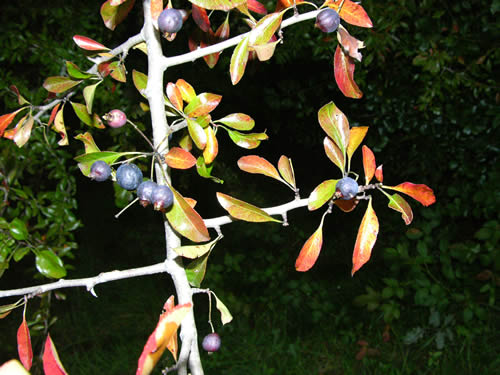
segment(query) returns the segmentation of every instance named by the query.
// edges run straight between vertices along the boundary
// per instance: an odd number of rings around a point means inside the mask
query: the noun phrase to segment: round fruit
[[[340,23],[340,17],[338,13],[334,10],[330,8],[327,8],[318,13],[316,20],[316,26],[322,31],[326,33],[331,33],[337,29]]]
[[[127,119],[126,114],[122,111],[118,109],[114,109],[109,112],[109,113],[105,114],[104,118],[107,122],[110,127],[117,128],[121,127],[126,124]]]
[[[137,191],[137,195],[139,199],[142,206],[145,207],[150,203],[152,203],[152,198],[153,190],[156,189],[157,185],[154,181],[149,180],[143,182],[138,186]]]
[[[101,160],[96,160],[92,165],[90,171],[89,177],[94,180],[101,182],[106,180],[110,177],[111,173],[111,169],[109,165],[105,162]]]
[[[336,187],[336,191],[339,191],[341,194],[341,199],[345,200],[349,200],[355,197],[359,190],[359,187],[357,181],[349,177],[344,177],[337,182]]]
[[[135,190],[139,186],[142,181],[143,177],[141,170],[134,164],[123,164],[117,169],[116,175],[117,183],[123,188],[127,190]]]
[[[158,18],[158,26],[160,30],[163,34],[168,33],[170,34],[178,32],[181,28],[183,24],[183,19],[181,11],[171,8],[169,8],[162,11]]]
[[[202,345],[203,349],[208,352],[215,352],[219,350],[221,345],[221,340],[220,336],[216,333],[210,333],[203,338]]]
[[[173,193],[169,187],[164,185],[157,185],[155,189],[153,190],[152,195],[152,199],[151,201],[154,205],[154,210],[164,210],[170,207],[173,203],[173,197],[174,199]]]

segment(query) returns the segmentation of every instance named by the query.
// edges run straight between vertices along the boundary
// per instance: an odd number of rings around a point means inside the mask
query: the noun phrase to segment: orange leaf
[[[24,314],[23,315],[23,320],[17,331],[17,344],[19,357],[24,367],[28,370],[30,369],[32,365],[33,355],[30,334],[28,326]]]
[[[188,303],[173,307],[173,295],[164,305],[165,312],[160,315],[159,321],[155,329],[148,339],[145,345],[142,353],[138,361],[138,367],[135,375],[146,375],[150,374],[162,355],[166,348],[177,351],[177,339],[174,344],[173,336],[176,336],[177,330],[185,316],[191,311],[192,304]]]
[[[338,8],[341,3],[343,4],[341,10],[339,14],[342,19],[351,24],[357,26],[370,28],[374,26],[368,15],[362,6],[350,0],[339,1],[331,0],[327,2],[328,6],[338,11]]]
[[[355,82],[353,77],[355,68],[354,62],[352,58],[345,54],[341,47],[338,44],[336,50],[334,57],[334,73],[336,82],[338,86],[341,91],[346,97],[355,98],[361,98],[363,94]]]
[[[258,174],[262,174],[267,176],[281,181],[281,178],[276,168],[269,162],[265,159],[256,155],[248,155],[240,158],[237,163],[240,169],[249,173]]]
[[[347,154],[349,158],[350,159],[355,151],[359,146],[362,142],[365,137],[368,130],[368,126],[360,126],[358,127],[353,127],[350,129],[350,133],[349,140],[347,148]]]
[[[165,156],[165,160],[166,164],[172,168],[179,169],[188,169],[192,167],[196,164],[196,158],[189,152],[181,148],[177,147],[172,147],[169,151]]]
[[[50,117],[48,122],[48,126],[50,126],[54,120],[58,111],[59,107],[61,103],[57,103],[57,105],[52,109]]]
[[[278,0],[278,3],[277,1],[275,12],[277,12],[294,5],[295,4],[299,4],[305,1],[306,0]]]
[[[256,0],[247,0],[247,5],[249,10],[259,14],[263,15],[267,14],[267,10],[263,4]],[[301,1],[297,1],[297,3],[299,2]]]
[[[151,6],[150,4],[151,9],[151,13],[152,19],[156,21],[163,10],[163,0],[151,0]]]
[[[178,79],[176,82],[176,85],[180,91],[183,99],[185,101],[188,103],[196,97],[196,93],[194,89],[189,83],[182,79]]]
[[[426,185],[422,184],[414,184],[410,182],[405,182],[394,187],[388,186],[384,186],[384,188],[399,191],[408,195],[414,199],[420,202],[423,206],[428,206],[435,203],[436,199],[434,193],[432,189]]]
[[[170,82],[167,85],[166,93],[168,98],[174,107],[181,111],[182,111],[183,107],[183,101],[181,92],[177,86],[174,83]]]
[[[43,357],[43,363],[44,373],[47,375],[67,375],[67,373],[60,361],[57,351],[53,342],[49,333],[45,342]]]
[[[18,113],[25,108],[21,108],[11,113],[0,116],[0,137],[2,137],[5,130],[10,124]]]
[[[203,152],[203,157],[205,161],[206,164],[209,164],[213,162],[216,157],[218,153],[218,142],[212,127],[211,126],[207,126],[204,130],[206,134],[207,140],[206,146]]]
[[[375,173],[375,177],[379,182],[383,182],[383,166],[381,163],[376,169]]]
[[[363,164],[366,181],[366,184],[369,184],[375,173],[376,166],[375,157],[371,149],[364,145],[363,145],[362,149],[363,157]]]
[[[363,218],[358,232],[353,255],[353,267],[351,273],[352,277],[355,272],[359,270],[370,258],[373,247],[376,241],[379,230],[379,224],[378,219],[372,207],[371,198],[368,203],[368,206]]]
[[[320,225],[317,229],[306,242],[302,248],[296,260],[295,267],[297,271],[303,272],[307,271],[312,268],[316,261],[318,257],[321,250],[323,239],[322,230],[325,213],[322,218]]]

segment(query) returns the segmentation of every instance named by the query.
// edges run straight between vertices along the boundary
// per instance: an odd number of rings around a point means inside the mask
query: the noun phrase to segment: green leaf
[[[108,164],[112,164],[121,157],[130,154],[126,152],[119,153],[121,152],[103,151],[98,152],[93,152],[80,155],[73,159],[79,163],[78,165],[80,169],[85,176],[89,176],[91,166],[95,161],[100,160],[104,161]]]
[[[110,73],[111,77],[120,82],[126,82],[126,71],[123,63],[122,63],[118,61],[114,61],[109,65]]]
[[[225,182],[221,179],[211,175],[211,172],[213,168],[213,164],[209,165],[206,164],[203,156],[199,156],[196,162],[196,166],[198,174],[202,177],[211,179],[213,181],[221,184]]]
[[[201,217],[186,201],[175,189],[171,188],[174,195],[174,202],[172,208],[165,214],[169,222],[175,230],[185,237],[195,242],[199,242],[208,241],[210,238],[208,231]]]
[[[39,272],[45,276],[51,278],[56,278],[58,279],[66,276],[66,270],[62,261],[56,254],[49,250],[43,250],[38,253],[36,257],[36,267]]]
[[[223,325],[224,325],[230,322],[233,318],[228,309],[216,295],[212,292],[216,300],[216,307],[219,311],[221,314],[221,320]]]
[[[187,265],[185,269],[186,274],[188,281],[190,285],[196,287],[200,287],[206,273],[207,262],[210,252],[207,252],[202,256],[194,260]]]
[[[85,147],[85,152],[86,154],[90,153],[99,152],[100,150],[93,139],[92,135],[88,132],[81,134],[79,134],[74,138],[83,142]]]
[[[232,217],[242,220],[250,222],[266,222],[270,221],[277,222],[283,222],[279,220],[274,218],[261,209],[246,202],[237,199],[223,193],[217,192],[217,198],[222,207],[227,210]]]
[[[71,78],[62,76],[57,76],[53,77],[49,77],[44,81],[43,86],[47,91],[55,93],[61,93],[66,91],[77,85],[83,81],[81,80],[72,80]]]
[[[16,262],[19,262],[22,258],[23,260],[24,256],[28,254],[31,250],[31,248],[27,247],[21,247],[23,248],[19,248],[14,251],[13,257]]]
[[[84,123],[89,126],[93,126],[93,120],[91,116],[87,111],[87,109],[86,105],[78,103],[72,102],[71,103],[71,104],[75,113],[80,120]]]
[[[267,15],[261,19],[259,21],[254,28],[250,31],[249,36],[249,46],[260,45],[265,44],[269,42],[272,37],[278,29],[281,23],[284,12],[280,12],[278,13],[272,13]]]
[[[205,132],[202,126],[196,121],[190,118],[187,118],[187,122],[188,128],[189,133],[196,146],[201,150],[202,150],[206,147],[207,137]]]
[[[145,88],[146,90],[148,79],[147,75],[138,71],[134,69],[132,73],[132,76],[133,82],[136,88],[143,97],[146,97],[144,93]]]
[[[94,100],[95,93],[97,86],[103,81],[99,81],[98,83],[92,85],[86,86],[83,90],[83,95],[85,100],[87,111],[88,113],[92,113],[93,100]]]
[[[249,37],[247,36],[241,40],[235,48],[232,55],[230,63],[230,71],[231,81],[233,85],[236,85],[241,79],[245,71],[246,65],[248,60],[249,52],[248,48],[249,44]]]
[[[243,113],[232,113],[216,121],[221,123],[231,128],[242,131],[249,130],[253,129],[255,122],[251,117]]]
[[[206,244],[183,246],[173,249],[179,255],[188,258],[192,259],[197,258],[211,251],[219,240],[220,240],[221,236]]]
[[[211,10],[222,10],[226,11],[234,8],[245,3],[248,0],[190,0],[191,3],[203,8]]]
[[[93,76],[93,75],[88,73],[82,72],[80,68],[75,64],[73,62],[67,61],[66,62],[66,68],[69,76],[73,78],[74,79],[80,80],[87,79]]]
[[[316,187],[310,195],[308,199],[308,208],[310,211],[318,209],[331,199],[335,193],[336,187],[338,180],[330,179],[323,182]]]
[[[113,6],[110,4],[111,0],[107,0],[101,7],[100,12],[105,26],[111,30],[114,30],[118,24],[119,24],[125,19],[132,8],[136,0],[127,0],[121,4],[117,6]]]
[[[412,221],[413,217],[413,213],[412,210],[410,206],[403,197],[396,193],[391,196],[389,196],[389,202],[388,207],[389,207],[401,213],[404,221],[406,225],[409,225]]]
[[[318,112],[318,120],[322,128],[335,143],[339,148],[343,155],[345,156],[347,147],[349,140],[349,124],[347,118],[332,101],[322,107]]]
[[[21,298],[14,303],[0,306],[0,319],[4,318],[6,316],[13,310],[20,306],[24,305],[24,298]]]
[[[247,149],[253,149],[259,146],[262,140],[267,140],[268,136],[264,133],[253,133],[247,134],[228,129],[225,129],[228,133],[233,142],[240,147]]]
[[[9,230],[12,237],[17,240],[26,240],[28,237],[28,231],[26,225],[21,219],[17,218],[14,218],[9,225]]]

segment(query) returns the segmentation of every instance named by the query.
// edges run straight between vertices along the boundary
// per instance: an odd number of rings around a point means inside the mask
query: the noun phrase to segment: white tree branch
[[[125,279],[141,276],[163,273],[171,273],[175,261],[167,260],[157,264],[147,266],[119,271],[119,270],[101,273],[94,277],[68,280],[62,279],[56,282],[29,287],[2,291],[0,289],[0,298],[15,296],[25,295],[30,298],[37,295],[50,291],[64,288],[77,287],[84,287],[96,297],[97,297],[93,289],[96,285],[116,280]]]

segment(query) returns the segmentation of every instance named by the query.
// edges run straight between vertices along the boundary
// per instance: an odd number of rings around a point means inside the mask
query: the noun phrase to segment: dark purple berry
[[[338,13],[334,10],[330,8],[327,8],[318,13],[316,20],[316,26],[322,31],[326,33],[330,33],[336,30],[340,24],[340,17]]]
[[[183,24],[183,17],[181,11],[171,8],[169,8],[162,11],[158,18],[158,26],[160,30],[163,34],[168,33],[168,34],[177,33],[181,28]]]
[[[359,190],[359,187],[357,182],[353,179],[349,177],[344,177],[337,182],[336,187],[336,191],[340,192],[341,196],[341,199],[345,200],[349,200],[355,197]]]
[[[117,128],[121,127],[126,124],[127,119],[126,114],[122,111],[118,109],[114,109],[109,112],[109,113],[105,114],[104,118],[107,122],[110,127]]]
[[[153,190],[157,188],[157,184],[153,181],[149,180],[143,182],[138,186],[137,191],[137,195],[139,199],[142,206],[145,207],[154,201],[152,199]]]
[[[89,177],[94,180],[101,182],[106,180],[110,177],[111,173],[111,169],[109,165],[105,162],[101,160],[96,160],[92,165],[90,171]]]
[[[127,190],[135,190],[139,186],[142,181],[143,177],[141,170],[134,164],[122,164],[118,169],[116,173],[116,179],[118,184],[123,188]]]
[[[221,340],[220,336],[216,333],[210,333],[203,338],[202,345],[203,349],[208,352],[215,352],[219,350],[221,345]]]
[[[161,210],[163,211],[170,207],[173,203],[173,197],[174,199],[173,193],[169,187],[164,185],[159,185],[152,191],[152,201],[155,210]]]

